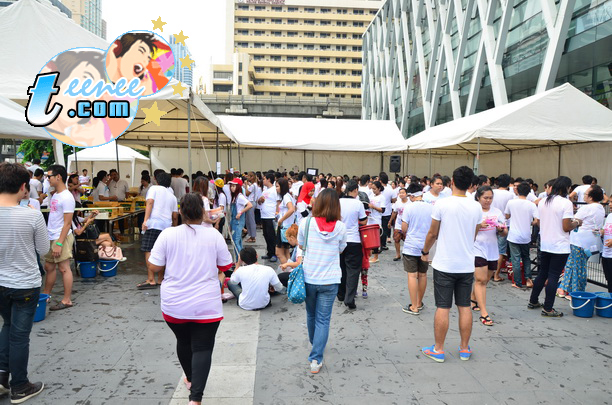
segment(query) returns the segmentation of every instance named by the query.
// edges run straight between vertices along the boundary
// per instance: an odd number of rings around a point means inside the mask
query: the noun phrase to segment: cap
[[[238,178],[235,178],[228,183],[230,184],[235,184],[241,187],[243,186],[243,182],[242,179]]]
[[[216,179],[214,183],[217,187],[222,187],[220,188],[224,187],[224,183],[223,179],[219,179],[221,178],[217,179]]]

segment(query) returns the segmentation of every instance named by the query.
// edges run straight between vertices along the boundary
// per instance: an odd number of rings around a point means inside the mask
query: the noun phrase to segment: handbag
[[[99,246],[98,249],[98,254],[100,259],[103,260],[120,260],[124,257],[123,256],[121,248],[114,246],[116,247],[109,247]]]
[[[98,257],[98,248],[94,240],[82,239],[76,239],[74,246],[74,257],[76,261],[81,262],[93,262],[97,261]]]
[[[286,232],[289,228],[289,226],[285,227],[284,222],[282,227],[280,227],[280,233],[281,241],[282,243],[286,243],[288,244],[289,242],[286,236]]]
[[[302,260],[301,264],[292,271],[289,276],[287,288],[287,295],[289,301],[295,304],[300,304],[304,302],[306,297],[305,284],[303,270],[303,265],[306,253],[310,224],[312,217],[307,219],[303,252]]]

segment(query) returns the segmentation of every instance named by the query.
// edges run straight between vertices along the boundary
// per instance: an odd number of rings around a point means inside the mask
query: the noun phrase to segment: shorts
[[[471,296],[474,277],[474,273],[450,273],[439,271],[434,269],[433,273],[435,306],[439,308],[450,309],[452,306],[453,297],[454,295],[456,305],[460,307],[469,307]]]
[[[147,229],[144,234],[141,241],[141,246],[140,250],[143,252],[151,252],[154,245],[157,239],[162,231],[157,229]]]
[[[421,260],[421,256],[412,256],[403,254],[403,258],[404,270],[408,273],[426,273],[429,265],[428,262]]]
[[[393,238],[394,242],[398,243],[402,240],[405,240],[405,235],[400,231],[402,230],[394,229]]]
[[[279,248],[289,249],[292,247],[289,243],[285,242],[282,242],[281,234],[282,230],[282,228],[281,227],[277,227],[276,238],[276,247]]]
[[[488,267],[488,271],[493,271],[497,270],[497,261],[488,261],[485,259],[481,257],[476,257],[475,260],[475,267]]]
[[[52,263],[60,263],[73,258],[73,254],[74,236],[71,232],[66,237],[63,243],[62,249],[59,257],[55,258],[52,254],[53,249],[59,239],[51,240],[50,243],[50,249],[48,253],[44,257],[44,261]]]
[[[499,252],[500,255],[507,256],[507,247],[508,245],[507,240],[507,236],[503,236],[497,235],[498,246]]]

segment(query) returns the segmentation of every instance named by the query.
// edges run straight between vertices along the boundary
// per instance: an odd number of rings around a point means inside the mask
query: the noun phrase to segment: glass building
[[[430,127],[520,99],[568,82],[606,106],[612,109],[612,0],[505,0],[456,0],[450,1],[388,0],[376,16],[364,35],[364,59],[362,115],[365,119],[394,119],[406,138]]]
[[[169,35],[169,43],[175,58],[175,64],[174,78],[178,80],[189,87],[192,87],[193,83],[193,70],[196,66],[194,62],[191,66],[191,69],[183,65],[181,59],[188,55],[189,55],[191,59],[191,54],[186,46],[181,43],[177,43],[174,35]]]

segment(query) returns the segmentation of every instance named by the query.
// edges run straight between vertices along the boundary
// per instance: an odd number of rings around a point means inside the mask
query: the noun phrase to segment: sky
[[[201,76],[205,85],[208,76],[210,63],[217,64],[225,63],[225,0],[139,0],[102,0],[102,17],[107,23],[107,39],[110,43],[127,31],[138,30],[145,30],[152,31],[153,27],[151,20],[157,20],[159,16],[167,24],[163,26],[163,33],[158,30],[153,31],[167,39],[172,34],[179,34],[182,29],[184,35],[189,37],[185,42],[196,64],[193,85],[197,85]]]

